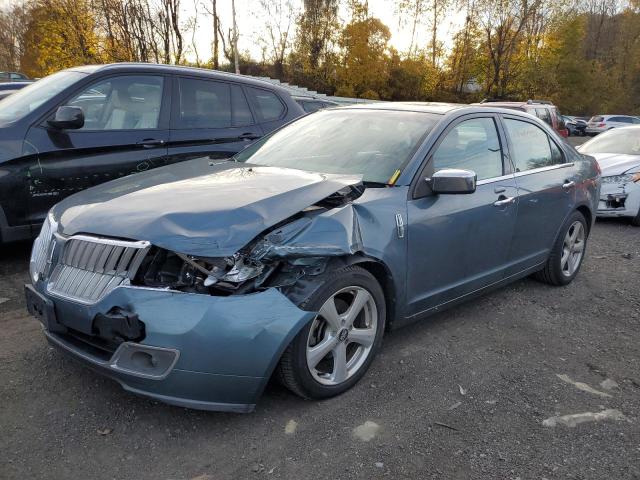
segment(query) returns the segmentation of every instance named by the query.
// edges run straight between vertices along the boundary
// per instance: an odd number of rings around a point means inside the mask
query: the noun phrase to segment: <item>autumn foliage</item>
[[[220,18],[216,0],[205,0],[199,13],[213,19],[207,22],[181,17],[180,0],[28,0],[0,10],[0,70],[18,70],[39,77],[70,66],[121,61],[135,61],[189,64],[232,71],[269,76],[334,95],[389,100],[414,100],[467,102],[489,97],[525,100],[531,98],[550,99],[568,113],[585,115],[602,112],[640,114],[640,0],[388,0],[390,16],[412,35],[408,51],[397,51],[391,44],[390,26],[372,15],[365,0],[261,0],[252,3],[251,13],[237,6],[236,28],[242,33],[244,15],[257,15],[264,19],[264,36],[251,39],[263,46],[261,59],[235,49],[233,19]],[[196,28],[208,28],[213,24],[217,34],[209,52],[199,52],[195,43],[188,43]],[[462,22],[450,38],[443,38],[443,23],[450,15],[464,13]]]

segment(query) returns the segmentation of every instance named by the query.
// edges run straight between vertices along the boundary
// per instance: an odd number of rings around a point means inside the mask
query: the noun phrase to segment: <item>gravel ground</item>
[[[587,257],[577,280],[566,288],[552,288],[527,278],[475,301],[387,335],[381,353],[362,382],[341,397],[321,402],[302,401],[277,385],[270,386],[254,414],[242,415],[201,412],[167,406],[125,393],[118,385],[91,372],[48,347],[37,322],[26,314],[21,285],[28,279],[28,244],[0,247],[0,432],[0,478],[97,479],[137,479],[310,478],[567,479],[640,479],[640,230],[618,220],[597,222],[590,238]],[[601,414],[573,418],[581,424],[553,417],[589,412]]]

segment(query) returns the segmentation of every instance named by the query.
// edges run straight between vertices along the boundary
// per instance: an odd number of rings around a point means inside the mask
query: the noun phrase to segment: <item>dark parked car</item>
[[[561,137],[569,137],[569,132],[566,127],[562,116],[558,108],[549,101],[543,100],[529,100],[525,102],[507,101],[497,101],[492,100],[474,104],[475,105],[512,109],[526,112],[539,118],[553,128]]]
[[[574,116],[563,116],[564,123],[567,129],[569,136],[586,136],[587,121]]]
[[[205,155],[213,159],[227,158],[235,154],[257,139],[304,113],[286,90],[259,80],[208,70],[145,64],[116,64],[103,66],[83,67],[62,71],[40,80],[3,100],[0,106],[0,242],[29,238],[38,231],[49,207],[70,194],[118,177]]]
[[[14,82],[0,83],[0,100],[1,100],[16,92],[30,84],[34,82],[31,81],[18,81]]]
[[[50,343],[116,380],[127,390],[169,403],[193,408],[241,411],[251,411],[274,371],[294,393],[310,398],[331,397],[347,390],[363,376],[380,347],[385,330],[423,317],[530,274],[554,285],[568,285],[579,271],[598,202],[599,172],[594,159],[578,153],[543,122],[521,112],[436,104],[379,104],[323,110],[301,118],[254,144],[228,161],[194,160],[115,180],[65,199],[51,210],[33,249],[30,272],[33,284],[26,286],[27,306],[43,323]]]

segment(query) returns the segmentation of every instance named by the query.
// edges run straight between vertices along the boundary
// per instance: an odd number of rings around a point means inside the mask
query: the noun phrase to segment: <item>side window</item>
[[[284,112],[284,106],[278,97],[273,93],[259,88],[247,87],[247,91],[253,100],[255,107],[256,105],[258,120],[261,122],[276,120],[282,116]]]
[[[504,121],[507,132],[511,140],[512,150],[512,158],[517,172],[523,172],[529,170],[550,166],[564,162],[564,156],[559,148],[548,136],[544,131],[535,125],[527,122],[511,119],[505,119]]]
[[[549,125],[552,126],[552,119],[549,110],[545,108],[537,108],[535,109],[536,113],[536,116]]]
[[[232,126],[237,127],[251,125],[255,123],[247,101],[241,87],[238,85],[231,85]]]
[[[632,119],[631,119],[633,124],[640,124],[640,119],[636,117],[632,117]]]
[[[231,94],[230,85],[226,83],[199,79],[179,78],[179,84],[180,96],[178,128],[228,128],[232,126],[231,111]]]
[[[448,132],[432,157],[434,171],[449,168],[464,169],[474,171],[477,175],[478,180],[487,179],[503,175],[502,158],[502,153],[499,139],[494,120],[490,118],[478,118],[461,122]]]
[[[85,124],[81,130],[110,130],[153,129],[158,128],[158,124],[162,100],[163,85],[164,81],[163,77],[139,75],[141,76],[125,76],[113,77],[93,84],[71,99],[67,104],[81,107],[85,117]]]

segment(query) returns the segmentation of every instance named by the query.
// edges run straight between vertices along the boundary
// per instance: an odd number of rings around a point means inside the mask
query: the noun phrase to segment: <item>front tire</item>
[[[575,277],[579,271],[585,254],[588,235],[588,228],[586,220],[582,213],[575,211],[569,217],[564,224],[553,246],[545,267],[534,275],[538,280],[556,286],[561,286],[569,284]]]
[[[350,266],[317,277],[319,284],[299,305],[305,310],[319,312],[317,316],[299,332],[283,354],[278,369],[278,374],[283,384],[294,393],[304,398],[319,399],[339,395],[352,387],[363,377],[380,348],[385,327],[386,309],[384,294],[377,280],[366,270],[357,266]]]
[[[634,217],[631,218],[631,225],[636,227],[640,227],[640,210],[639,208],[638,214]]]

